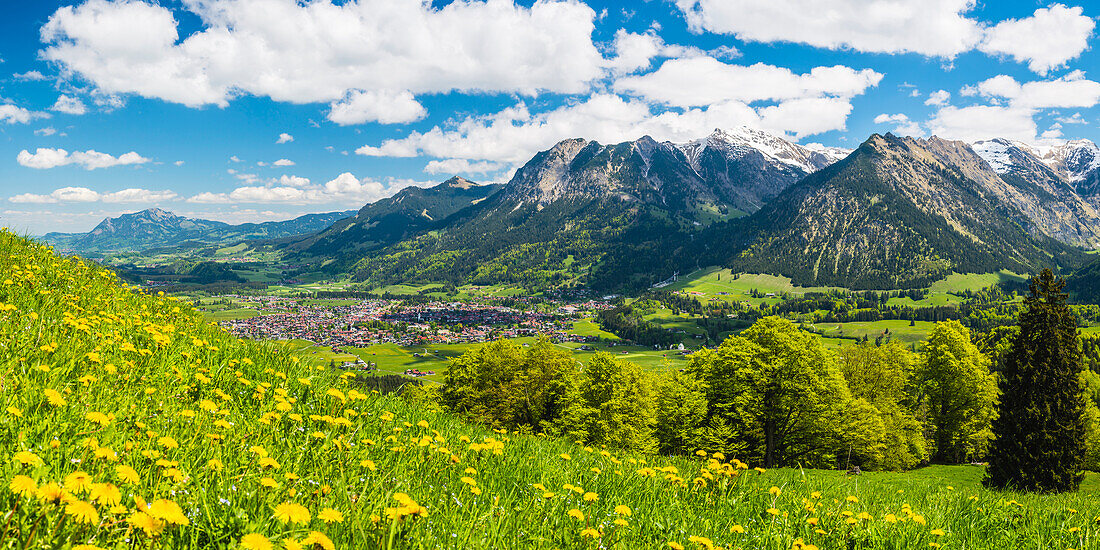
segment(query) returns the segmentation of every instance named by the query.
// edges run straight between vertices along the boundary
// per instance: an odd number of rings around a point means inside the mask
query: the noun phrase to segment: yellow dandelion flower
[[[732,533],[736,533],[741,534],[745,533],[745,530],[742,525],[736,524],[730,528],[730,532]]]
[[[332,508],[327,508],[318,513],[318,518],[327,524],[336,523],[342,523],[344,520],[342,513]]]
[[[945,531],[941,529],[934,529],[930,531],[930,534],[934,536],[943,536],[945,535]]]
[[[776,486],[772,486],[769,490],[769,493],[774,496],[778,496],[782,493],[780,488]]]
[[[25,466],[36,466],[42,463],[42,459],[30,451],[21,451],[13,454],[13,460],[20,463]]]
[[[21,409],[14,407],[7,407],[6,410],[8,414],[16,417],[23,417],[23,412]]]
[[[270,469],[280,469],[280,464],[276,460],[270,457],[265,456],[259,459],[259,464],[261,468]]]
[[[57,407],[65,406],[66,400],[62,397],[60,393],[55,390],[53,388],[44,390],[43,394],[47,399],[50,405]]]
[[[119,465],[115,467],[116,476],[121,482],[132,485],[136,485],[140,483],[140,477],[134,468],[127,465]]]
[[[80,500],[75,500],[66,506],[65,513],[70,516],[78,523],[84,523],[94,525],[99,523],[99,516],[95,507],[90,503]]]
[[[158,499],[150,504],[148,513],[153,517],[171,524],[182,525],[189,525],[190,521],[184,514],[180,506],[172,501],[164,499]]]
[[[603,535],[597,530],[592,528],[586,528],[581,531],[580,534],[583,537],[588,537],[594,539],[599,538]]]
[[[578,509],[571,509],[566,513],[571,517],[579,521],[583,521],[585,518],[584,514]]]
[[[271,489],[275,489],[279,487],[279,483],[274,479],[270,477],[262,477],[259,482],[261,486]]]
[[[178,442],[174,438],[167,436],[163,436],[157,439],[159,445],[166,449],[177,449],[179,446]]]
[[[583,496],[583,500],[587,502],[593,502],[598,501],[599,498],[597,493],[593,492],[586,492]]]
[[[31,478],[25,475],[16,475],[11,480],[9,484],[9,489],[14,493],[23,497],[33,497],[37,491],[37,486],[35,481]]]
[[[898,522],[898,521],[897,517],[893,514],[886,514],[883,519],[883,521],[889,523],[894,524]]]
[[[305,550],[299,541],[292,538],[288,538],[283,540],[283,545],[285,550]]]
[[[63,482],[64,487],[69,491],[75,493],[80,493],[90,489],[92,481],[91,476],[85,472],[81,471],[76,471],[66,476]]]
[[[165,523],[155,518],[143,511],[137,511],[126,520],[133,528],[143,530],[147,536],[155,536],[162,532],[165,526]]]
[[[302,544],[308,547],[312,547],[318,545],[324,550],[335,550],[335,546],[331,540],[324,534],[316,531],[311,531],[306,538],[302,540]]]
[[[680,544],[674,541],[669,541],[667,544],[670,549],[675,550],[684,550],[684,547]]]
[[[275,507],[274,512],[274,517],[283,524],[294,523],[304,525],[309,523],[312,518],[308,509],[296,503],[290,502],[283,502]]]
[[[614,509],[614,513],[625,516],[632,516],[632,511],[630,507],[625,505],[617,505]]]
[[[273,546],[269,539],[263,535],[255,533],[251,533],[243,536],[240,541],[239,548],[246,550],[272,550]]]

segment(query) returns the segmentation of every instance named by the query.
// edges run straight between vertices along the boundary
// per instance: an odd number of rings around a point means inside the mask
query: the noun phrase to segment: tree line
[[[1031,487],[1047,490],[1074,478],[1082,467],[1100,467],[1097,399],[1100,375],[1081,371],[1082,348],[1078,342],[1075,321],[1064,305],[1048,306],[1056,290],[1027,298],[1020,328],[1001,331],[997,339],[976,341],[969,329],[954,319],[937,323],[918,353],[894,341],[878,346],[863,343],[834,351],[787,319],[766,316],[715,347],[693,353],[685,369],[654,374],[607,353],[599,353],[586,365],[580,365],[570,353],[543,339],[526,349],[503,339],[453,359],[436,398],[443,407],[477,422],[499,428],[565,437],[579,442],[661,454],[689,454],[699,450],[716,451],[767,467],[790,466],[902,470],[928,463],[956,463],[992,459],[1001,469],[991,484],[1002,486],[1023,459],[1034,459],[1035,448],[1005,467],[1005,448],[1018,455],[1036,440],[1058,450],[1058,464],[1043,463],[1048,470],[1064,464],[1073,475],[1040,477]],[[1016,412],[997,414],[1000,401],[1040,418],[1051,410],[1034,401],[1045,392],[1063,397],[1062,415],[1048,420],[1064,430],[1041,438],[1016,438],[1024,444],[1009,444],[1013,430],[1045,429],[1035,417],[1021,420]],[[1032,373],[1053,364],[1062,365],[1057,377]],[[1090,340],[1088,357],[1098,357],[1100,341]],[[978,343],[991,346],[991,353],[982,352]],[[1052,445],[1052,437],[1071,443]]]

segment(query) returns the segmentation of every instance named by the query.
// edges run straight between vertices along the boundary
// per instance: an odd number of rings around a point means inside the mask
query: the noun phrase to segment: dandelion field
[[[301,363],[276,345],[236,340],[176,299],[128,290],[109,272],[2,231],[0,243],[0,549],[93,548],[697,548],[789,549],[794,548],[1037,548],[1100,548],[1100,493],[1092,476],[1080,493],[1049,496],[991,492],[979,487],[980,466],[933,467],[913,472],[847,476],[842,472],[791,469],[763,470],[722,455],[664,458],[581,446],[532,434],[503,433],[466,424],[453,416],[358,390],[350,375]]]

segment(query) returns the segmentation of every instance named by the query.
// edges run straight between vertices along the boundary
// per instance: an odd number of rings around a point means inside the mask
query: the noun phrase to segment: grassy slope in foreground
[[[0,231],[0,479],[0,548],[66,548],[88,543],[101,548],[265,548],[269,537],[278,547],[297,548],[288,538],[318,548],[455,548],[576,547],[657,548],[674,541],[687,547],[791,548],[797,539],[825,548],[916,548],[935,543],[962,548],[1081,548],[1096,544],[1100,499],[1094,491],[1055,497],[989,493],[977,486],[978,467],[935,468],[910,474],[869,474],[851,479],[838,472],[778,470],[759,473],[701,459],[644,457],[579,447],[544,437],[495,433],[463,424],[453,416],[411,408],[397,399],[359,395],[333,371],[309,369],[271,346],[235,340],[171,298],[141,295],[120,287],[111,274]],[[302,506],[309,513],[282,514],[286,502]]]

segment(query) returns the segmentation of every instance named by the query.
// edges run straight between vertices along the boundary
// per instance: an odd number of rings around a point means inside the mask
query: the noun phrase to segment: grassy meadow
[[[392,397],[360,392],[350,377],[300,359],[280,345],[235,340],[182,301],[125,289],[111,273],[78,260],[57,257],[47,248],[0,231],[0,537],[2,549],[240,548],[249,550],[363,548],[712,548],[776,549],[853,548],[1081,549],[1100,546],[1100,481],[1092,474],[1078,493],[1050,496],[990,492],[980,487],[981,466],[935,466],[905,473],[876,472],[847,477],[844,472],[794,469],[765,470],[702,450],[692,457],[645,456],[577,445],[536,434],[505,433],[463,423],[459,418]]]

